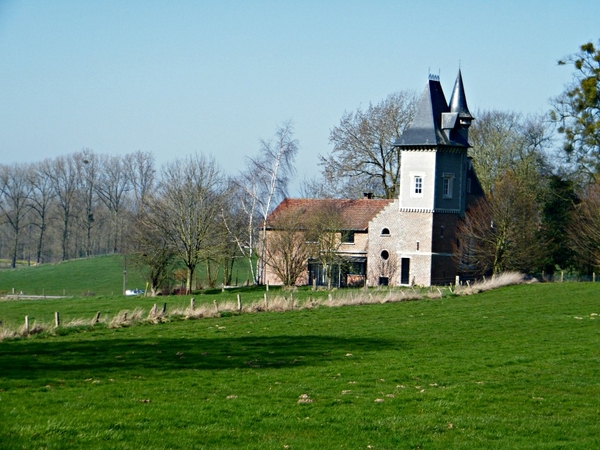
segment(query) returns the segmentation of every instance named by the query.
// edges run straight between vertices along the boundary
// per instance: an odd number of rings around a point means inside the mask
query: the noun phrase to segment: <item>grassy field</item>
[[[29,295],[68,296],[97,295],[120,295],[123,290],[123,279],[124,259],[122,255],[109,255],[91,258],[67,261],[60,263],[0,270],[0,293],[22,292]],[[146,289],[146,280],[143,269],[135,266],[129,257],[126,263],[127,277],[127,289]],[[246,260],[239,260],[234,269],[234,282],[237,276],[239,283],[243,283],[249,275]],[[197,279],[199,283],[205,283],[205,267],[201,264],[197,269]]]
[[[33,448],[61,449],[68,448],[186,448],[310,449],[319,448],[596,448],[600,447],[600,318],[599,285],[566,283],[514,286],[472,296],[375,305],[248,314],[111,329],[101,327],[50,337],[39,336],[0,342],[0,447],[8,449]],[[0,303],[0,316],[12,302]]]

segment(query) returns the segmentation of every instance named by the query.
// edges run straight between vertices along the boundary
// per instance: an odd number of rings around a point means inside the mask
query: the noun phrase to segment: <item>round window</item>
[[[383,260],[387,260],[389,257],[389,252],[387,250],[383,250],[380,255]]]

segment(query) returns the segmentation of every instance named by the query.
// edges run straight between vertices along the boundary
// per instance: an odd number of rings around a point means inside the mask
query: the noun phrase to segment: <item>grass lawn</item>
[[[14,288],[15,293],[23,292],[28,295],[69,296],[96,295],[121,295],[123,290],[123,278],[124,260],[123,255],[108,255],[91,258],[74,260],[58,263],[12,269],[0,269],[0,294],[11,293]],[[129,257],[126,262],[127,276],[126,289],[145,289],[147,281],[142,268],[136,266]],[[237,259],[233,271],[233,280],[242,284],[250,277],[247,260]],[[206,284],[205,266],[201,264],[197,269],[196,278],[198,282]]]
[[[182,448],[312,449],[317,448],[598,448],[600,444],[600,323],[600,285],[563,283],[515,286],[473,296],[388,304],[251,314],[114,329],[101,328],[53,337],[40,336],[0,342],[0,447],[8,449],[33,448],[61,449],[68,448]],[[0,316],[8,303],[0,303]]]

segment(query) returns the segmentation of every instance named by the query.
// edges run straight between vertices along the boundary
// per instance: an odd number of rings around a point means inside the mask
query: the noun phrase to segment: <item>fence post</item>
[[[101,313],[99,310],[96,314],[95,318],[94,318],[92,323],[95,324],[97,324],[99,322]]]
[[[217,300],[215,300],[213,301],[215,309],[215,313],[218,314],[219,312],[218,304]]]
[[[167,305],[166,301],[163,305],[162,311],[161,314],[163,317],[166,313]]]
[[[564,271],[561,271],[560,282],[562,283],[564,279]]]
[[[241,295],[239,294],[237,294],[237,302],[238,310],[241,314],[242,310],[242,306]]]
[[[29,322],[29,317],[27,314],[25,317],[25,330],[26,334],[29,334],[30,325]]]
[[[59,313],[57,310],[54,314],[55,322],[55,328],[58,328],[60,325],[60,320]]]
[[[190,307],[193,312],[195,309],[195,298],[191,298],[190,303]]]

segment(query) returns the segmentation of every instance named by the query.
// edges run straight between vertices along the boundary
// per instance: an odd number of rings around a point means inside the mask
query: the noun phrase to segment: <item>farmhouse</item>
[[[285,199],[267,219],[266,246],[279,246],[270,252],[271,260],[267,261],[264,279],[271,284],[282,284],[282,278],[273,267],[287,261],[282,243],[278,239],[284,231],[280,218],[293,217],[296,257],[302,260],[303,269],[295,284],[315,283],[324,285],[329,279],[335,287],[366,283],[370,286],[383,285],[431,285],[452,282],[458,273],[458,266],[452,255],[457,244],[456,227],[469,205],[483,194],[469,157],[468,129],[474,119],[468,108],[460,70],[448,104],[437,76],[430,76],[418,105],[413,121],[404,133],[392,144],[401,151],[401,170],[399,196],[392,200],[373,199],[370,195],[355,200]],[[333,217],[328,224],[310,232],[312,222],[323,216]],[[311,244],[301,253],[304,243]],[[279,249],[281,258],[275,257]]]

